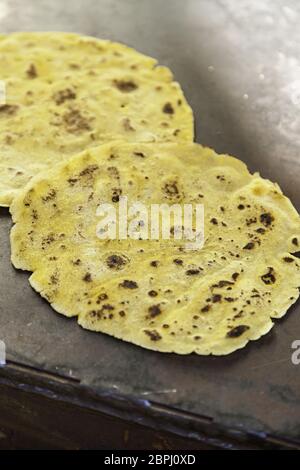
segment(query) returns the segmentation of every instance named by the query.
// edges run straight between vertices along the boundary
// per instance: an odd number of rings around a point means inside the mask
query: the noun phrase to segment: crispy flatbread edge
[[[269,321],[265,326],[264,330],[261,330],[257,333],[251,330],[248,334],[245,334],[245,340],[238,345],[234,340],[230,342],[226,351],[219,352],[214,349],[214,352],[208,351],[202,351],[196,352],[194,349],[182,351],[178,349],[175,350],[166,348],[165,350],[161,349],[158,351],[145,345],[145,343],[137,341],[136,336],[124,338],[120,335],[102,332],[101,333],[141,347],[145,349],[157,352],[174,353],[182,355],[186,355],[192,353],[202,355],[225,356],[244,348],[249,342],[257,340],[266,335],[274,326],[276,320],[281,318],[286,315],[291,307],[299,300],[300,292],[291,300],[289,300],[281,312],[275,312],[270,316]],[[11,247],[14,234],[14,228],[18,221],[18,208],[17,199],[23,197],[31,186],[49,176],[65,165],[66,161],[56,164],[50,171],[43,171],[30,180],[24,188],[18,192],[17,198],[13,202],[9,209],[12,216],[13,226],[10,233]],[[80,315],[76,315],[66,312],[65,308],[56,303],[49,303],[46,297],[43,293],[43,288],[33,279],[35,271],[34,270],[29,278],[29,282],[31,286],[41,297],[45,299],[56,312],[69,318],[77,316],[78,324],[87,330],[95,332],[95,330],[89,330],[85,325],[81,325],[80,319]],[[17,269],[25,271],[32,271],[29,267],[21,263],[14,255],[13,250],[11,252],[11,261],[13,266]],[[219,157],[232,159],[241,163],[248,169],[247,165],[236,158],[225,154],[218,154]],[[98,147],[106,147],[109,149],[113,144],[128,143],[120,140],[104,144]],[[285,198],[295,213],[297,212],[290,200],[285,195]],[[87,151],[83,151],[72,158],[80,159]],[[278,190],[282,193],[280,186],[276,183],[272,183],[271,180],[265,180],[276,185]],[[199,147],[208,148],[198,143]],[[160,143],[166,146],[169,143]],[[254,175],[259,176],[258,171]],[[293,256],[290,252],[288,256]]]
[[[214,350],[214,352],[208,351],[202,351],[197,353],[192,346],[190,350],[182,350],[177,348],[175,349],[170,348],[160,349],[156,351],[153,347],[148,347],[144,342],[136,340],[136,335],[124,338],[122,335],[102,332],[101,333],[140,347],[147,350],[162,353],[173,353],[181,355],[195,354],[199,355],[208,356],[212,355],[215,356],[225,356],[244,348],[250,341],[255,341],[266,335],[274,326],[276,324],[272,321],[271,317],[269,321],[265,326],[264,330],[255,335],[247,337],[245,336],[245,340],[237,346],[234,341],[229,344],[226,352],[222,352],[220,353]],[[94,330],[89,330],[86,326],[81,324],[80,315],[67,314],[65,308],[59,304],[53,303],[49,305],[58,313],[68,317],[69,318],[77,317],[78,325],[89,331],[98,332]],[[47,300],[43,293],[43,288],[30,276],[29,281],[32,288],[43,298]],[[286,312],[284,310],[283,316]]]
[[[12,191],[7,191],[1,194],[0,195],[0,207],[9,208],[14,198],[18,195],[18,191],[10,190]]]
[[[83,35],[76,33],[57,31],[54,30],[45,32],[41,31],[27,32],[18,32],[18,31],[6,34],[0,34],[0,42],[4,41],[13,35],[26,39],[38,38],[39,35],[47,36],[51,37],[52,34],[61,35],[61,37],[69,40],[80,41],[90,41],[96,44],[100,42],[112,45],[120,45],[125,50],[136,55],[140,55],[142,57],[146,57],[150,60],[152,60],[152,68],[161,67],[166,67],[158,63],[158,60],[147,54],[145,54],[121,42],[98,38],[93,36]],[[195,141],[196,137],[195,120],[193,111],[185,95],[184,90],[179,82],[175,80],[172,71],[168,68],[171,75],[170,79],[177,87],[185,102],[187,112],[189,112],[191,123],[191,142]],[[13,190],[0,193],[0,207],[10,207],[14,199],[20,192],[20,190]],[[164,142],[162,141],[158,141],[157,143]],[[145,141],[140,143],[146,143]]]

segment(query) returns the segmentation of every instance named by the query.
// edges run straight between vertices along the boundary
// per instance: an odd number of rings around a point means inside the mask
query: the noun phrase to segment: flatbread
[[[192,141],[194,136],[193,129],[193,114],[183,95],[180,85],[173,80],[172,74],[168,68],[157,65],[157,61],[121,44],[68,33],[15,33],[0,37],[1,80],[6,84],[6,103],[0,106],[0,206],[9,206],[13,198],[32,176],[62,160],[87,148],[117,139],[146,142],[159,141]]]
[[[101,146],[85,152],[33,179],[14,201],[11,210],[15,225],[11,231],[12,261],[16,268],[32,271],[30,282],[33,288],[49,301],[55,310],[69,317],[78,316],[79,325],[87,329],[102,332],[147,348],[163,352],[190,353],[223,355],[245,346],[248,341],[258,339],[273,327],[273,319],[282,317],[299,296],[300,276],[299,260],[292,253],[299,250],[300,236],[300,218],[290,201],[282,193],[278,185],[249,172],[245,164],[230,156],[218,155],[212,150],[196,144],[135,144],[118,142]],[[120,195],[128,196],[128,204],[138,201],[148,205],[153,203],[204,204],[205,216],[205,242],[203,249],[187,250],[186,240],[101,240],[95,235],[99,220],[95,213],[100,203],[118,204]]]

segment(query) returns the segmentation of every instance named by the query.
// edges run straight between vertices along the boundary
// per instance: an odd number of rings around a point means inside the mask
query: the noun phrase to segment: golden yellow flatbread
[[[248,341],[258,339],[273,327],[273,319],[282,317],[299,296],[300,276],[299,259],[292,254],[299,250],[300,236],[300,218],[288,198],[283,195],[278,185],[249,172],[242,162],[230,156],[218,155],[212,150],[196,144],[145,144],[116,142],[88,150],[38,176],[30,182],[14,200],[11,210],[15,224],[11,232],[12,262],[16,268],[32,271],[30,282],[33,288],[49,301],[55,310],[69,317],[77,316],[79,324],[87,329],[105,333],[152,350],[167,352],[223,355],[245,346]],[[200,249],[189,249],[185,239],[125,239],[107,240],[99,238],[99,205],[105,203],[119,207],[121,198],[127,196],[129,206],[138,201],[149,207],[153,204],[204,204],[205,221],[204,246]]]
[[[2,95],[6,90],[6,102],[0,105],[0,206],[9,206],[13,198],[32,176],[79,151],[116,139],[145,142],[164,141],[193,141],[193,115],[178,83],[174,81],[169,69],[157,65],[157,61],[121,44],[68,33],[15,33],[0,36],[0,57],[1,67],[0,76]]]

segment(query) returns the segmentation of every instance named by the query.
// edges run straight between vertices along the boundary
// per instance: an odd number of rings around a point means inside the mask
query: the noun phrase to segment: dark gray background
[[[300,26],[300,5],[298,1],[252,0],[118,0],[52,0],[44,1],[0,0],[0,19],[1,33],[22,30],[55,30],[72,31],[124,42],[170,66],[194,109],[198,141],[214,147],[218,151],[236,155],[264,176],[277,182],[300,210]],[[274,328],[266,337],[227,357],[181,356],[151,352],[100,334],[83,331],[75,322],[58,315],[28,286],[26,273],[16,272],[9,263],[9,235],[10,219],[6,210],[1,210],[0,229],[0,339],[5,340],[10,359],[80,379],[84,383],[100,390],[112,390],[116,393],[142,398],[146,407],[149,400],[206,416],[226,425],[300,440],[300,368],[291,363],[291,341],[300,339],[299,302]]]

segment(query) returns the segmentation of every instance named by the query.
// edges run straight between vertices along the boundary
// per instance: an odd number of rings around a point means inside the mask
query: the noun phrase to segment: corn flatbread
[[[142,142],[163,141],[193,141],[193,115],[178,83],[173,80],[172,74],[168,68],[157,65],[157,61],[121,44],[73,34],[59,33],[15,33],[0,37],[1,80],[6,86],[6,103],[0,105],[0,206],[9,206],[13,198],[32,176],[62,160],[87,148],[117,139]]]
[[[15,225],[11,232],[12,262],[16,268],[32,271],[30,282],[33,288],[49,301],[55,310],[69,317],[78,316],[79,325],[87,329],[106,333],[149,349],[166,352],[224,355],[245,346],[248,341],[258,339],[273,327],[273,319],[282,317],[299,296],[300,276],[299,260],[292,253],[299,250],[300,236],[300,217],[289,200],[282,193],[278,185],[249,172],[242,162],[230,156],[218,155],[212,150],[196,144],[137,144],[116,142],[88,150],[33,179],[14,201],[11,210]],[[128,204],[139,200],[145,204],[159,203],[203,203],[205,211],[205,242],[202,250],[186,250],[185,240],[100,240],[96,235],[98,219],[95,212],[100,203],[118,204],[120,194],[128,197]]]

